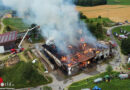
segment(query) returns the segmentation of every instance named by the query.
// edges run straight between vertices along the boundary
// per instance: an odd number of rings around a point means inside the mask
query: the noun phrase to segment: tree
[[[99,16],[98,15],[98,19],[101,19],[103,17]]]
[[[10,26],[6,26],[6,30],[8,31],[12,31],[11,30]]]
[[[31,34],[32,38],[36,38],[38,36],[39,32],[38,28],[35,28],[34,27],[38,26],[36,25],[38,24],[31,24],[31,27],[30,28],[34,28],[32,31],[31,30]]]
[[[130,37],[129,35],[128,39],[126,39],[122,40],[121,45],[122,53],[124,53],[126,55],[130,54]]]
[[[110,65],[109,64],[106,68],[106,72],[111,73],[113,70],[112,66]]]
[[[79,12],[80,19],[84,19],[88,20],[87,16],[86,16],[81,12]]]

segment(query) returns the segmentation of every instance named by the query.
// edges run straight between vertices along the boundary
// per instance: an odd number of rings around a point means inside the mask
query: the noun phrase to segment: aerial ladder
[[[32,28],[27,30],[25,34],[20,42],[18,46],[18,49],[11,49],[11,53],[14,54],[16,54],[23,51],[25,49],[21,47],[23,46],[21,46],[24,40],[30,31],[34,30],[36,28],[40,28],[40,26],[36,26]]]

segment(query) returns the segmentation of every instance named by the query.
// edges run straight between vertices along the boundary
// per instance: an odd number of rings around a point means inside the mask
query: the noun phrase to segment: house
[[[5,18],[12,18],[12,14],[10,13],[9,13],[5,15]]]

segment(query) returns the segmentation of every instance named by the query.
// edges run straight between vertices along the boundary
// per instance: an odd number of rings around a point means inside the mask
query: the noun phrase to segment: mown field
[[[115,32],[119,34],[122,34],[120,31],[121,28],[126,31],[129,32],[130,32],[130,26],[120,26],[122,27],[118,27],[112,30],[113,34]]]
[[[126,20],[130,21],[130,14],[129,9],[130,11],[130,4],[129,6],[127,5],[100,5],[102,6],[87,7],[77,6],[76,9],[81,12],[86,16],[89,18],[97,18],[99,16],[105,17],[111,19],[112,21],[119,22],[124,22]]]
[[[25,30],[30,26],[26,24],[21,20],[23,19],[20,18],[6,18],[6,20],[5,18],[3,22],[5,26],[10,26],[11,28],[11,30],[16,30],[20,32],[24,31]]]
[[[108,2],[107,3],[111,5],[130,5],[130,0],[107,0]]]
[[[47,77],[45,78],[44,76],[37,71],[37,67],[38,67],[37,65],[33,64],[30,62],[27,63],[23,62],[19,62],[19,63],[9,68],[5,68],[1,70],[0,71],[0,77],[2,77],[5,83],[10,82],[15,85],[10,88],[19,88],[30,87],[34,87],[40,85],[46,84],[51,82],[52,81],[50,77]],[[49,79],[47,80],[46,78],[47,78]]]
[[[126,31],[129,32],[130,32],[130,26],[122,26],[120,27],[114,28],[112,31],[112,32],[114,36],[114,32],[115,32],[120,35],[122,35],[124,34],[120,32],[120,30],[121,28]],[[121,45],[122,40],[119,40],[116,36],[115,38],[118,44],[118,45],[122,46]]]
[[[105,77],[103,76],[107,75],[107,73],[102,73],[102,74],[92,77],[91,77],[87,79],[82,80],[78,82],[76,82],[70,85],[68,90],[80,90],[84,88],[91,88],[91,89],[96,85],[102,89],[103,90],[130,90],[130,84],[129,86],[130,80],[130,79],[120,80],[121,79],[114,77],[116,78],[114,78],[109,82],[103,82],[96,84],[93,83],[93,80],[100,77]],[[113,72],[112,76],[113,75],[116,75],[118,73]]]

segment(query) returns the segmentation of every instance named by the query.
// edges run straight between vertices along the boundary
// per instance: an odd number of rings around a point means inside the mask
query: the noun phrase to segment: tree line
[[[79,12],[79,16],[81,20],[84,20],[87,25],[88,28],[93,35],[98,39],[102,40],[106,37],[104,37],[105,33],[105,31],[103,27],[103,24],[99,22],[94,21],[96,22],[94,22],[90,20],[87,16],[83,15],[83,13]],[[97,19],[102,19],[101,15],[100,17],[99,15]]]
[[[76,5],[85,6],[90,6],[103,5],[107,4],[107,0],[73,0],[73,1]]]

